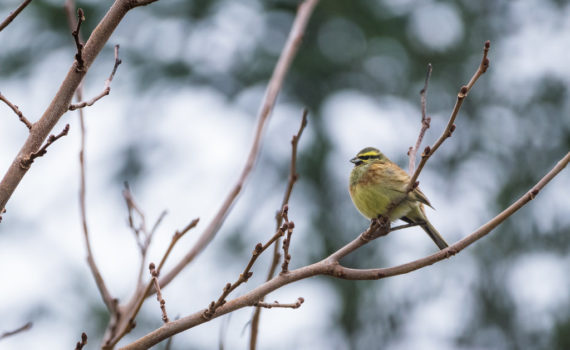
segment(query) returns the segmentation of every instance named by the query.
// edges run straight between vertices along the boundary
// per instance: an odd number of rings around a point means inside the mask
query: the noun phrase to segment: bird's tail
[[[441,251],[449,246],[448,244],[439,233],[433,226],[430,222],[426,220],[425,223],[422,223],[421,226],[423,229],[439,248]]]

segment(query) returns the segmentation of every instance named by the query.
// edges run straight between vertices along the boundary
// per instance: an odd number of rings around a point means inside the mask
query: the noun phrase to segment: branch
[[[252,256],[246,267],[237,280],[233,284],[227,283],[217,301],[212,301],[207,309],[203,313],[204,319],[211,319],[219,307],[226,303],[225,298],[234,290],[243,283],[247,282],[253,274],[250,270],[257,259],[265,250],[285,234],[285,230],[287,229],[287,225],[285,224],[280,227],[271,239],[264,245],[258,243],[255,247],[252,253]],[[282,211],[286,211],[285,207]]]
[[[83,21],[85,21],[84,11],[80,8],[77,11],[77,24],[76,28],[72,33],[76,45],[77,51],[75,56],[77,65],[76,66],[76,72],[80,72],[84,71],[85,67],[83,56],[83,50],[84,46],[80,39],[80,28]]]
[[[287,40],[273,72],[265,93],[258,116],[258,120],[252,146],[245,165],[238,180],[226,198],[215,216],[206,228],[192,248],[175,267],[164,276],[161,281],[161,285],[164,286],[171,282],[173,278],[179,274],[209,243],[215,236],[228,214],[234,202],[244,186],[247,179],[254,165],[260,150],[261,138],[266,124],[268,120],[286,75],[296,54],[301,43],[302,38],[309,19],[318,0],[306,0],[300,5]]]
[[[163,299],[158,280],[158,276],[159,274],[157,270],[155,268],[155,264],[151,262],[149,266],[150,273],[152,277],[152,282],[155,288],[157,295],[157,299],[160,305],[161,310],[162,314],[162,319],[164,323],[168,323],[169,321],[165,306],[165,300]]]
[[[118,342],[123,337],[135,327],[135,319],[143,304],[146,296],[150,294],[153,286],[153,282],[151,279],[144,288],[137,288],[133,296],[126,306],[123,309],[124,311],[122,316],[115,315],[115,319],[110,321],[108,328],[109,332],[104,342],[103,349],[112,349]],[[198,225],[199,219],[194,219],[185,227],[181,231],[176,231],[172,237],[171,242],[164,254],[157,268],[157,278],[160,274],[161,270],[175,245],[184,235]]]
[[[17,9],[9,14],[5,20],[0,23],[0,31],[1,31],[11,23],[23,10],[32,0],[25,0]]]
[[[430,126],[431,118],[427,116],[426,97],[429,81],[432,71],[432,67],[431,63],[428,63],[428,66],[424,86],[420,92],[421,108],[422,116],[421,123],[422,125],[415,146],[409,148],[408,154],[409,156],[409,173],[413,174],[415,166],[415,163],[417,152],[420,146],[426,131]]]
[[[422,170],[430,156],[435,152],[448,137],[450,137],[455,129],[455,125],[454,123],[458,113],[465,98],[479,77],[486,72],[489,65],[489,60],[487,56],[490,46],[490,41],[486,41],[484,45],[483,56],[479,67],[466,86],[463,86],[458,94],[456,103],[452,112],[450,118],[446,127],[442,134],[432,147],[427,146],[422,154],[422,158],[417,168],[411,177],[410,181],[407,188],[407,192],[411,191],[417,186],[416,182]]]
[[[23,114],[16,105],[12,104],[1,92],[0,94],[0,100],[6,103],[18,116],[20,121],[25,124],[25,126],[29,129],[27,130],[31,130],[33,125],[32,124]]]
[[[274,308],[289,308],[296,309],[300,307],[304,302],[304,298],[300,297],[299,297],[295,303],[283,304],[279,303],[278,301],[274,301],[274,303],[256,302],[253,306],[267,308],[269,309]]]
[[[307,119],[308,111],[305,107],[303,111],[302,122],[296,135],[293,135],[291,142],[292,147],[291,150],[291,158],[289,179],[280,208],[285,208],[289,201],[292,191],[294,185],[298,179],[298,175],[296,172],[296,164],[298,143],[305,127],[307,124]],[[257,337],[258,333],[261,308],[256,308],[253,315],[251,323],[250,350],[256,350]],[[279,239],[274,246],[272,262],[269,269],[266,279],[267,282],[274,277],[279,261],[281,256],[279,252]],[[283,209],[277,211],[276,220],[276,226],[278,230],[281,226],[283,219],[283,214],[282,216]],[[264,301],[262,298],[260,302]]]
[[[72,104],[69,106],[69,110],[74,110],[86,107],[91,106],[96,102],[105,96],[109,95],[111,90],[111,86],[110,86],[118,67],[122,62],[119,58],[119,45],[115,45],[114,54],[115,60],[114,66],[110,75],[105,82],[103,91],[98,95],[88,101],[81,102],[76,104]]]
[[[16,155],[0,182],[0,213],[29,169],[21,166],[22,156],[29,155],[39,149],[61,117],[68,109],[74,94],[91,65],[125,15],[136,5],[132,0],[115,0],[101,21],[92,32],[83,49],[82,54],[84,62],[84,68],[80,73],[76,70],[77,62],[73,63],[59,89],[40,119],[36,122],[28,137]]]
[[[47,148],[56,141],[60,138],[68,134],[69,128],[69,123],[64,128],[59,134],[55,135],[50,135],[47,141],[44,146],[37,151],[32,153],[27,156],[23,157],[19,165],[24,168],[29,168],[35,159],[44,155],[47,153]]]
[[[87,337],[86,333],[83,332],[81,336],[81,341],[76,343],[76,345],[75,350],[82,350],[83,348],[87,343]]]
[[[2,332],[4,333],[0,334],[0,340],[1,340],[10,336],[12,336],[25,331],[30,330],[33,325],[33,323],[31,322],[27,322],[27,323],[20,327],[14,330],[10,331]]]
[[[286,274],[281,274],[259,286],[247,293],[226,303],[218,308],[212,318],[223,315],[244,307],[255,305],[262,297],[283,286],[303,279],[318,275],[323,275],[350,280],[375,280],[394,276],[414,271],[451,257],[483,237],[538,195],[543,188],[570,163],[570,151],[539,182],[520,198],[506,209],[481,227],[466,237],[452,245],[429,256],[404,264],[388,268],[372,269],[351,269],[340,265],[339,260],[341,256],[337,253],[342,250],[353,251],[364,244],[360,240],[370,229],[332,255],[316,263],[291,271]],[[157,329],[121,349],[126,350],[146,349],[173,335],[208,321],[202,317],[203,310],[172,322]]]

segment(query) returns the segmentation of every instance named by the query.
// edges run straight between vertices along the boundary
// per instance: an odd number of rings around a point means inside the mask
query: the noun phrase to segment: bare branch
[[[123,61],[119,58],[119,45],[115,45],[114,56],[115,57],[114,66],[110,75],[105,82],[103,91],[98,95],[88,101],[81,102],[76,104],[72,104],[69,106],[69,110],[74,110],[90,106],[94,104],[99,100],[105,96],[109,95],[111,90],[111,86],[110,86],[118,67]]]
[[[6,27],[22,12],[24,8],[30,4],[32,0],[26,0],[20,5],[19,5],[17,9],[9,14],[5,20],[0,23],[0,31],[1,31]]]
[[[60,138],[68,134],[69,128],[69,123],[64,128],[59,134],[55,135],[50,135],[47,142],[45,143],[43,147],[27,156],[23,157],[21,161],[20,166],[28,169],[35,159],[44,155],[47,153],[47,148],[56,141]]]
[[[298,143],[305,127],[307,124],[308,109],[304,108],[302,119],[297,135],[293,135],[291,142],[291,158],[289,180],[285,191],[280,210],[277,211],[276,220],[276,228],[281,227],[283,219],[283,209],[288,204],[292,191],[294,185],[298,179],[298,175],[296,172],[296,164]],[[251,323],[250,346],[250,350],[255,350],[256,348],[261,308],[256,308],[253,315]],[[279,239],[277,242],[274,246],[272,262],[269,269],[266,279],[267,282],[274,277],[281,255],[279,252]],[[263,303],[263,298],[259,301]]]
[[[76,67],[76,72],[83,72],[85,68],[85,65],[83,57],[83,50],[84,46],[80,39],[80,28],[83,21],[85,21],[84,11],[80,8],[77,11],[77,24],[76,28],[72,33],[76,45],[77,51],[75,56],[77,64]]]
[[[164,323],[168,323],[169,321],[165,306],[165,301],[162,296],[161,290],[159,285],[158,278],[159,273],[158,272],[155,268],[155,264],[151,262],[149,266],[150,273],[152,277],[152,281],[157,294],[157,299],[160,305],[161,310],[162,314],[162,319]]]
[[[408,154],[409,156],[409,171],[410,175],[414,173],[416,155],[418,150],[421,145],[425,133],[430,126],[431,118],[427,116],[427,106],[426,97],[428,85],[432,70],[432,65],[428,62],[428,66],[424,86],[420,93],[422,118],[421,119],[421,128],[415,146],[409,148]]]
[[[253,306],[267,308],[269,309],[274,308],[289,308],[296,309],[300,307],[304,302],[304,298],[300,297],[299,297],[295,303],[283,304],[282,304],[277,301],[272,302],[274,303],[256,302]]]
[[[18,116],[20,121],[25,124],[26,127],[30,130],[31,130],[33,125],[32,124],[23,114],[16,105],[12,104],[1,92],[0,95],[0,100],[6,103]]]
[[[104,342],[103,349],[112,349],[122,337],[133,329],[135,325],[135,319],[147,295],[150,295],[154,284],[151,279],[144,288],[138,289],[127,305],[124,307],[125,313],[122,317],[118,317],[110,323],[109,327],[111,331]],[[158,277],[167,259],[175,245],[184,235],[198,225],[199,220],[198,218],[193,220],[185,227],[182,230],[176,231],[172,237],[171,242],[164,254],[157,268],[157,277]]]
[[[458,94],[456,103],[452,112],[450,118],[446,127],[442,134],[432,147],[427,146],[422,154],[422,158],[417,168],[411,177],[407,190],[408,192],[412,191],[420,174],[428,159],[441,145],[448,137],[450,137],[455,129],[455,125],[454,123],[458,113],[465,98],[479,77],[486,72],[489,65],[489,60],[487,57],[490,46],[490,41],[485,41],[482,60],[477,70],[466,86],[463,86]]]
[[[278,94],[281,89],[283,82],[288,71],[301,43],[302,38],[309,19],[318,0],[306,0],[299,5],[297,13],[287,40],[268,84],[265,94],[258,116],[258,121],[252,146],[246,163],[237,182],[232,189],[226,198],[215,216],[192,248],[175,267],[164,276],[161,281],[161,285],[165,286],[206,247],[215,236],[228,214],[234,202],[244,186],[245,182],[252,170],[258,155],[261,144],[261,138],[265,127],[275,103]]]
[[[495,228],[530,201],[535,198],[544,187],[567,166],[570,161],[570,151],[539,182],[520,198],[506,209],[481,227],[466,237],[452,245],[429,256],[404,264],[388,268],[360,270],[347,268],[340,265],[338,260],[342,254],[337,253],[342,250],[354,251],[353,246],[362,247],[361,238],[366,232],[330,256],[316,263],[291,271],[286,274],[281,274],[239,297],[225,303],[217,309],[212,318],[220,316],[244,307],[255,305],[262,297],[283,286],[303,279],[318,275],[326,275],[338,278],[352,280],[372,280],[390,277],[414,271],[451,257],[491,232]],[[139,350],[146,349],[173,335],[211,320],[203,318],[203,310],[163,326],[122,348],[122,350]]]
[[[34,124],[30,134],[13,160],[0,182],[0,212],[2,210],[29,169],[21,165],[22,155],[27,155],[37,151],[49,135],[63,114],[68,111],[72,98],[89,68],[123,18],[135,5],[132,0],[115,0],[106,14],[90,35],[83,49],[82,55],[84,62],[84,70],[77,72],[77,61],[73,63],[54,97],[40,119]]]
[[[282,211],[282,216],[285,223],[284,225],[287,229],[287,234],[283,242],[282,249],[283,247],[283,254],[284,260],[282,265],[282,269],[281,273],[283,274],[288,272],[288,267],[291,259],[291,255],[289,254],[289,250],[290,242],[294,227],[294,223],[288,219],[288,205],[285,205]]]
[[[226,303],[225,298],[234,290],[243,283],[247,282],[252,275],[251,269],[257,259],[266,249],[277,241],[280,237],[284,235],[287,228],[286,223],[280,227],[271,239],[263,245],[260,242],[256,245],[252,253],[252,256],[243,272],[240,274],[238,279],[233,283],[227,283],[224,288],[222,293],[216,302],[212,301],[207,309],[203,313],[203,317],[206,319],[210,319],[219,307]]]
[[[6,331],[1,334],[0,335],[0,340],[17,334],[28,330],[33,326],[33,323],[31,322],[27,322],[27,323],[20,327],[14,330],[10,331]]]
[[[81,336],[81,341],[76,343],[76,345],[75,350],[82,350],[83,348],[87,343],[87,337],[86,333],[83,332]]]

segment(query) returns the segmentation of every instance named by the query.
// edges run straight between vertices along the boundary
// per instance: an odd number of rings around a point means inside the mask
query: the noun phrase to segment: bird
[[[409,175],[376,148],[367,146],[349,161],[355,164],[350,174],[349,187],[349,192],[354,205],[362,215],[369,219],[374,219],[380,216],[389,216],[390,223],[399,219],[411,224],[417,224],[422,228],[440,249],[448,248],[448,244],[440,234],[428,220],[423,205],[433,208],[428,199],[417,187],[411,191],[406,191],[410,181]]]

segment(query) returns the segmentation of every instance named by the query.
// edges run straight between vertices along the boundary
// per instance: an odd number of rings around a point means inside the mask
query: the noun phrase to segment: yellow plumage
[[[417,188],[406,194],[406,189],[410,180],[408,174],[397,165],[391,161],[378,150],[372,147],[368,147],[359,152],[356,157],[350,160],[355,164],[350,176],[349,191],[353,202],[358,210],[369,219],[376,218],[380,215],[387,215],[390,206],[401,201],[399,205],[390,211],[390,221],[401,219],[406,222],[420,225],[441,250],[449,246],[438,232],[431,224],[425,214],[424,205],[432,206],[423,193]]]

